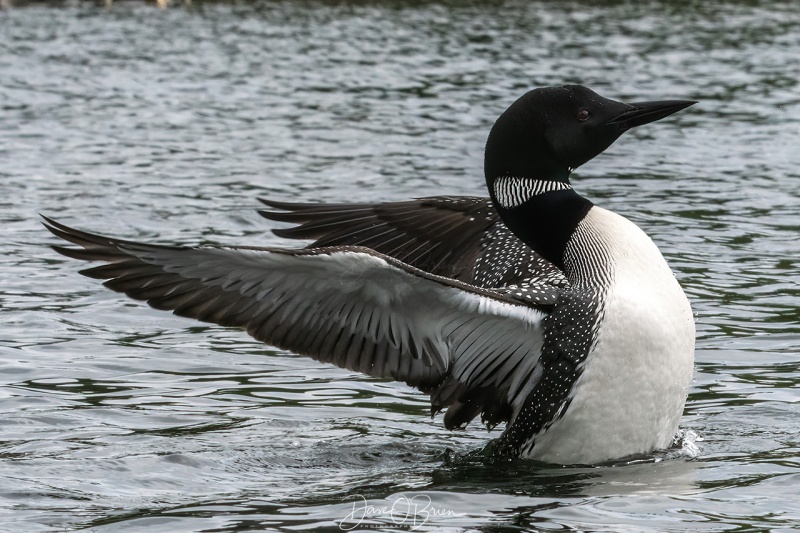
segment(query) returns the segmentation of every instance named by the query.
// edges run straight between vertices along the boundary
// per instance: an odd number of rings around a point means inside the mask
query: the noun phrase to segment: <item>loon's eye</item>
[[[589,118],[590,114],[588,110],[586,109],[582,109],[578,111],[577,115],[577,119],[582,122],[586,121]]]

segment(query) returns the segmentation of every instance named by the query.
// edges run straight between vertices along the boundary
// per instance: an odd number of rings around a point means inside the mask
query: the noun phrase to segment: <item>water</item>
[[[362,510],[370,513],[360,525],[424,530],[785,531],[800,527],[800,374],[799,361],[800,95],[798,76],[800,4],[793,2],[657,3],[511,2],[501,4],[369,2],[198,3],[161,10],[146,4],[118,2],[109,10],[87,3],[31,4],[0,12],[0,218],[4,232],[0,252],[0,530],[225,531],[356,527]],[[579,82],[617,99],[693,98],[701,104],[658,124],[632,132],[576,174],[574,185],[585,195],[641,224],[661,247],[693,302],[698,321],[697,372],[681,426],[701,436],[699,457],[595,468],[561,468],[523,463],[488,465],[471,455],[493,437],[477,426],[454,434],[428,418],[426,398],[401,385],[361,377],[258,344],[242,333],[173,317],[128,300],[75,273],[81,266],[47,248],[56,241],[37,221],[38,211],[79,227],[155,242],[279,245],[255,210],[258,196],[305,201],[378,201],[438,194],[483,194],[482,147],[491,122],[511,101],[533,86]]]

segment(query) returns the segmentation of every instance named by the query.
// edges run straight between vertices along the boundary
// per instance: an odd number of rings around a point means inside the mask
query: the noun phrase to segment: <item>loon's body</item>
[[[430,394],[433,412],[446,409],[445,426],[461,427],[479,415],[488,426],[508,422],[494,449],[497,455],[522,457],[563,464],[596,463],[668,447],[676,431],[693,372],[694,324],[689,302],[656,246],[637,226],[576,194],[569,181],[570,172],[604,150],[627,129],[659,119],[692,104],[684,100],[627,105],[603,98],[581,86],[533,90],[518,100],[497,121],[487,141],[485,172],[491,199],[456,197],[425,198],[408,202],[350,205],[293,204],[263,200],[276,211],[261,212],[267,218],[300,224],[274,232],[285,237],[316,239],[307,249],[199,248],[164,247],[119,240],[79,231],[47,219],[51,232],[83,248],[55,248],[65,255],[108,263],[82,272],[105,280],[108,287],[184,316],[245,329],[257,339],[349,369],[405,382]]]
[[[598,462],[626,451],[626,455],[667,448],[673,440],[693,373],[694,325],[691,308],[681,288],[652,240],[630,221],[604,209],[593,207],[579,225],[567,252],[571,260],[566,272],[574,291],[586,290],[597,303],[592,347],[586,358],[582,373],[575,382],[569,408],[535,444],[530,457],[555,463]],[[569,438],[578,433],[585,437],[579,439]]]

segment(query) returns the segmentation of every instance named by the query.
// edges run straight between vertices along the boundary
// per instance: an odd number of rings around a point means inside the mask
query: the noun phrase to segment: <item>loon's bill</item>
[[[489,428],[506,421],[506,427],[493,448],[498,456],[521,457],[563,464],[598,463],[668,447],[677,429],[693,372],[694,324],[689,303],[656,246],[638,227],[620,216],[600,208],[574,191],[569,180],[572,171],[608,148],[624,131],[665,117],[695,102],[680,100],[626,104],[607,99],[580,85],[534,89],[512,104],[495,123],[487,141],[484,171],[490,199],[438,196],[396,203],[316,205],[263,200],[266,218],[295,225],[273,231],[286,238],[315,240],[303,249],[240,247],[168,247],[123,240],[81,231],[45,217],[48,230],[77,247],[53,246],[59,253],[78,259],[105,263],[80,272],[105,281],[106,287],[175,314],[245,330],[257,340],[368,375],[402,381],[430,395],[433,414],[444,409],[446,428],[462,427],[478,416]]]

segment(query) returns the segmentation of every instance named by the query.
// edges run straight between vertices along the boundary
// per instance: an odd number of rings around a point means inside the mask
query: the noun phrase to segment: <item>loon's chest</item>
[[[529,457],[550,462],[565,463],[596,463],[615,457],[643,453],[668,446],[677,428],[693,372],[694,322],[689,302],[656,246],[638,227],[620,216],[595,207],[587,215],[576,230],[574,241],[564,256],[577,284],[592,285],[599,299],[593,342],[580,374],[573,386],[568,410],[543,434],[537,436]]]

